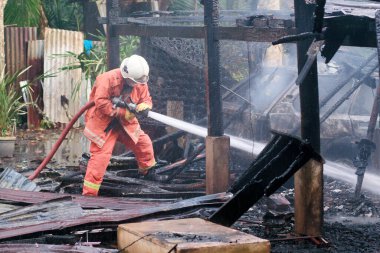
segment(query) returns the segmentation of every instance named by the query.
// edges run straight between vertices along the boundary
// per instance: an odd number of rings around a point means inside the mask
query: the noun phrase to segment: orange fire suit
[[[97,196],[101,184],[107,167],[109,163],[115,143],[119,141],[134,152],[140,171],[145,172],[156,164],[151,140],[148,135],[141,130],[138,120],[134,116],[123,108],[114,108],[110,98],[122,96],[129,99],[136,104],[145,107],[152,108],[152,101],[147,84],[137,84],[131,89],[130,94],[125,88],[126,84],[119,69],[114,69],[98,76],[92,89],[90,96],[90,101],[95,101],[95,106],[89,109],[85,116],[85,125],[84,134],[91,142],[90,149],[91,157],[88,163],[83,188],[83,195],[88,195]],[[116,117],[119,123],[106,134],[105,130],[111,121]]]

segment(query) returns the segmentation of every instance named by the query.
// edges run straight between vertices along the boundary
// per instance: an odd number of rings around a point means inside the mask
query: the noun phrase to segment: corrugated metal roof
[[[17,253],[21,252],[38,253],[45,253],[49,252],[60,253],[113,253],[119,252],[118,250],[97,248],[88,246],[70,245],[61,245],[41,244],[37,243],[31,244],[26,244],[0,244],[0,252]]]
[[[44,104],[44,111],[51,121],[62,123],[68,123],[70,119],[80,108],[80,103],[81,91],[77,92],[74,92],[82,78],[81,70],[79,69],[62,72],[58,69],[73,63],[75,59],[71,57],[63,57],[58,55],[68,52],[72,52],[76,54],[83,52],[83,42],[84,38],[83,33],[79,32],[46,28],[45,33],[44,62],[44,72],[56,73],[55,77],[45,79],[43,86],[44,92],[43,96]],[[65,110],[64,106],[61,105],[62,98],[68,100],[68,110]]]
[[[67,219],[74,219],[82,217],[84,214],[83,210],[78,203],[73,202],[69,196],[65,198],[57,199],[56,200],[40,203],[33,205],[19,208],[0,214],[0,229],[15,228],[25,226],[29,226],[44,223],[46,222]]]
[[[101,197],[101,196],[94,198],[86,196],[78,195],[74,195],[46,192],[35,192],[31,195],[30,192],[23,190],[15,190],[3,188],[0,188],[0,200],[4,200],[8,202],[14,202],[28,204],[34,204],[70,196],[73,200],[73,202],[78,203],[82,208],[91,209],[98,208],[102,208],[116,210],[121,210],[130,209],[131,207],[139,209],[153,207],[159,204],[167,203],[168,204],[174,202],[167,200],[160,200],[138,199],[135,198],[131,199],[127,198],[107,197]]]
[[[37,185],[36,183],[31,181],[21,174],[17,172],[11,168],[6,168],[0,175],[0,188],[13,189],[17,190],[32,191],[39,191],[40,189]]]
[[[26,42],[30,40],[37,40],[37,27],[5,27],[5,32],[6,64],[6,70],[9,74],[13,74],[27,67],[26,62],[27,44]],[[26,75],[25,75],[18,79],[21,80],[26,80]]]
[[[56,221],[45,222],[45,223],[28,226],[19,227],[19,228],[0,229],[0,239],[10,238],[40,232],[59,230],[63,228],[68,229],[85,229],[85,226],[91,226],[91,228],[102,227],[117,227],[118,224],[132,221],[136,221],[136,219],[142,220],[157,217],[171,216],[181,213],[185,210],[197,210],[201,208],[220,206],[231,198],[232,194],[228,193],[218,193],[190,199],[184,200],[170,204],[158,204],[154,206],[146,208],[135,208],[132,204],[131,207],[124,210],[116,211],[108,211],[98,214],[92,214],[83,216],[77,219],[63,219]]]

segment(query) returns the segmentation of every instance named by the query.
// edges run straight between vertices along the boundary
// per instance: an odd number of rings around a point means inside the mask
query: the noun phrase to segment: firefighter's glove
[[[149,112],[151,108],[151,106],[145,103],[141,103],[137,105],[135,111],[136,109],[136,112],[139,118],[145,118],[147,117]]]
[[[118,115],[119,117],[123,117],[125,120],[129,121],[133,119],[134,117],[135,119],[135,114],[128,110],[129,109],[122,108],[118,108]]]

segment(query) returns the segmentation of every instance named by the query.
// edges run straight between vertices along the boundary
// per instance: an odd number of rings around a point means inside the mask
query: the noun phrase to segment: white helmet
[[[127,78],[137,83],[147,83],[147,82],[149,78],[149,66],[146,60],[142,57],[138,55],[132,55],[129,57],[125,58],[122,62],[120,66],[120,70],[123,77],[123,78]]]

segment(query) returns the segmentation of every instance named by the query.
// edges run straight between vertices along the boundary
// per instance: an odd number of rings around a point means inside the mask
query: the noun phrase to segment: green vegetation
[[[27,70],[22,71],[17,73],[13,75],[9,75],[3,72],[0,76],[0,136],[12,136],[15,128],[18,116],[27,113],[23,109],[27,104],[22,102],[21,97],[14,86],[18,77]]]
[[[83,7],[80,1],[77,2],[68,0],[8,0],[7,4],[4,11],[4,23],[7,25],[14,25],[20,27],[32,26],[35,27],[40,27],[44,17],[46,17],[49,27],[54,28],[70,30],[81,30],[83,25]]]
[[[60,69],[62,71],[76,69],[80,68],[85,75],[86,79],[90,80],[93,83],[98,75],[107,71],[107,60],[106,41],[106,37],[103,35],[99,35],[95,37],[100,41],[95,42],[92,49],[87,52],[84,52],[80,54],[76,54],[72,52],[68,52],[65,54],[60,55],[56,55],[56,57],[65,57],[74,58],[75,60],[72,64],[65,66]],[[120,60],[131,55],[135,52],[138,47],[140,43],[140,38],[135,36],[120,36]]]
[[[48,21],[49,28],[54,28],[70,30],[78,31],[82,30],[83,22],[83,7],[81,1],[57,0],[42,0],[45,14]]]
[[[40,12],[41,0],[8,0],[7,4],[4,10],[4,23],[7,25],[14,25],[22,27],[25,26],[38,26],[40,19]]]

